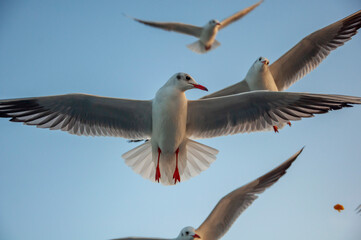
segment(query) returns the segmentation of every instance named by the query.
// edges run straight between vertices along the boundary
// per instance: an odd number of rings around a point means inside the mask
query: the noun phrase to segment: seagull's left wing
[[[148,138],[151,136],[152,122],[152,102],[148,101],[112,98],[83,94],[67,94],[62,95],[28,98],[4,100],[0,100],[0,117],[9,118],[14,122],[22,122],[27,125],[35,125],[41,128],[49,128],[53,130],[59,129],[77,135],[108,136],[116,136],[131,139]]]
[[[282,56],[269,67],[279,91],[283,91],[314,69],[329,55],[331,51],[341,46],[357,33],[357,31],[361,26],[361,10],[349,16],[315,32],[307,36],[291,49]]]
[[[200,235],[201,239],[210,240],[216,240],[221,238],[229,229],[234,222],[244,210],[252,204],[254,200],[258,198],[257,195],[262,193],[280,179],[286,172],[286,171],[296,159],[302,151],[303,148],[286,161],[271,171],[255,180],[233,191],[221,199],[207,218],[195,232]]]
[[[140,23],[153,27],[162,29],[168,31],[172,31],[189,35],[196,37],[200,37],[203,28],[196,26],[182,23],[174,22],[163,22],[147,21],[131,17],[134,20]]]
[[[221,29],[238,20],[249,13],[250,12],[257,7],[264,1],[262,0],[257,3],[240,11],[229,17],[221,21],[221,25],[220,25],[219,29]]]
[[[331,110],[335,110],[351,106],[350,104],[361,104],[361,97],[356,97],[339,95],[317,94],[264,91],[254,91],[250,92],[226,96],[192,101],[188,101],[187,130],[187,136],[194,138],[209,138],[213,137],[239,133],[271,130],[273,126],[314,116],[314,114],[318,114],[325,113]]]

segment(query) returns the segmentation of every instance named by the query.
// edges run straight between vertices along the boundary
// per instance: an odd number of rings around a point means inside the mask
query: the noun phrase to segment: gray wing
[[[360,11],[317,31],[307,36],[270,66],[270,70],[274,78],[279,91],[285,90],[286,89],[301,78],[314,69],[329,55],[331,51],[342,45],[349,40],[357,33],[357,31],[361,26],[361,9]]]
[[[22,122],[27,125],[35,125],[41,128],[49,128],[53,130],[59,129],[77,135],[106,136],[117,136],[131,139],[146,138],[151,137],[152,117],[152,101],[143,101],[113,98],[109,98],[83,94],[68,94],[63,95],[40,97],[5,100],[0,100],[0,117],[7,118],[11,118],[10,121],[17,122]]]
[[[205,99],[210,98],[219,97],[236,94],[240,93],[247,92],[251,91],[248,84],[245,80],[242,81],[225,88],[218,91],[205,96],[199,99]]]
[[[286,171],[296,159],[302,151],[303,149],[300,150],[286,161],[271,171],[251,182],[233,191],[221,199],[207,218],[196,231],[198,235],[200,235],[201,239],[208,240],[216,240],[221,238],[229,229],[242,212],[248,208],[258,196],[257,195],[262,193],[280,179],[286,172]]]
[[[361,204],[354,210],[358,212],[356,213],[361,213]]]
[[[225,19],[221,21],[221,25],[220,25],[219,29],[221,29],[238,20],[249,13],[250,12],[257,7],[264,1],[262,0],[257,3],[240,11]]]
[[[314,114],[318,114],[325,113],[331,110],[335,110],[352,106],[349,104],[361,104],[361,98],[341,95],[315,94],[282,92],[262,91],[252,91],[250,92],[215,98],[188,101],[187,135],[194,138],[209,138],[213,137],[239,133],[271,130],[273,126],[314,116]]]
[[[174,22],[163,22],[145,21],[140,19],[129,17],[136,21],[143,24],[157,28],[164,29],[162,30],[172,31],[189,35],[199,38],[201,34],[203,28],[197,26],[186,24]]]

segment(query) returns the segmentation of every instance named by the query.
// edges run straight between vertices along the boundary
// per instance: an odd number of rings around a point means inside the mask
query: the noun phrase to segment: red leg
[[[176,167],[173,175],[173,179],[175,180],[174,184],[176,184],[178,180],[179,183],[180,181],[180,176],[178,168],[178,158],[179,148],[178,148],[175,153],[176,153]]]
[[[208,51],[211,47],[212,46],[205,46],[205,50]]]
[[[288,122],[287,123],[291,128],[292,125],[290,121]]]
[[[273,126],[274,132],[276,133],[280,132],[278,130],[278,127],[277,126]]]
[[[160,180],[161,176],[159,165],[159,162],[161,151],[159,147],[158,148],[158,159],[156,168],[155,181],[158,181],[159,184],[159,178]]]

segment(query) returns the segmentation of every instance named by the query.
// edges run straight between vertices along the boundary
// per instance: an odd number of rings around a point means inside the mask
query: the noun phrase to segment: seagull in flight
[[[273,64],[269,65],[270,61],[264,57],[258,57],[249,70],[246,76],[242,81],[211,94],[203,97],[203,99],[223,96],[245,92],[257,90],[284,91],[314,69],[329,55],[331,51],[341,46],[355,35],[361,26],[361,9],[353,14],[330,25],[318,30],[307,36],[277,60]],[[283,127],[284,124],[280,126],[273,126],[274,131],[277,132],[279,127]],[[289,126],[292,123],[288,122]]]
[[[220,200],[210,214],[197,230],[189,226],[182,229],[177,237],[172,239],[158,238],[133,237],[113,239],[114,240],[192,240],[196,239],[207,240],[217,240],[223,237],[243,211],[244,211],[257,199],[259,194],[263,193],[264,191],[275,183],[285,174],[287,170],[296,159],[302,151],[302,149],[277,167],[264,175],[249,183],[229,193]]]
[[[215,39],[218,32],[220,30],[232,23],[240,19],[246,15],[261,4],[264,1],[262,0],[257,3],[240,11],[225,19],[220,22],[214,19],[211,20],[202,27],[182,23],[174,22],[161,22],[147,21],[131,17],[134,20],[143,24],[168,31],[172,31],[189,35],[193,36],[199,39],[199,40],[191,44],[187,45],[189,49],[197,53],[202,54],[214,49],[218,47],[221,44]]]
[[[155,182],[160,182],[165,185],[172,185],[195,176],[207,169],[216,158],[218,150],[192,140],[192,138],[209,138],[239,133],[263,131],[274,125],[280,124],[293,120],[298,120],[345,107],[349,107],[353,104],[361,104],[361,97],[336,95],[262,91],[255,91],[215,98],[195,100],[186,100],[185,91],[192,89],[198,89],[207,91],[207,88],[199,84],[187,73],[176,73],[159,89],[153,100],[137,100],[105,97],[83,94],[72,94],[4,100],[0,100],[0,117],[9,118],[13,122],[22,122],[27,125],[34,125],[40,128],[48,128],[52,130],[63,130],[75,135],[98,136],[114,136],[129,139],[150,139],[142,144],[122,155],[126,164],[143,177]]]

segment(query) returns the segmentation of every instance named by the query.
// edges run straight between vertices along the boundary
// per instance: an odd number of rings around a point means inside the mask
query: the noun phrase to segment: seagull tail
[[[205,170],[209,168],[211,164],[216,160],[216,155],[218,154],[218,150],[192,140],[186,139],[179,147],[178,163],[178,167],[180,176],[180,181],[182,182],[196,176]],[[175,180],[173,176],[176,166],[176,159],[175,154],[163,154],[162,152],[160,159],[160,167],[161,177],[160,182],[164,185],[176,185]]]
[[[219,151],[213,148],[186,138],[186,140],[179,146],[178,163],[179,174],[181,182],[196,176],[205,170],[209,168],[211,164],[216,160],[216,156]],[[155,182],[156,165],[158,156],[157,153],[153,155],[152,150],[151,140],[150,140],[123,154],[122,157],[127,165],[133,169],[133,171],[139,174],[144,178]],[[173,177],[176,167],[176,158],[175,153],[161,153],[160,158],[160,172],[161,176],[159,182],[165,185],[172,185],[176,184]]]
[[[199,40],[191,44],[187,45],[188,48],[193,51],[200,54],[206,53],[206,52],[214,49],[220,46],[220,42],[219,42],[216,40],[215,39],[212,45],[209,49],[206,49],[206,46]]]
[[[122,157],[125,161],[126,165],[132,168],[134,172],[138,173],[139,174],[144,178],[152,180],[154,182],[155,167],[154,163],[152,159],[152,152],[151,141],[146,141],[146,142],[131,150],[123,154]]]

